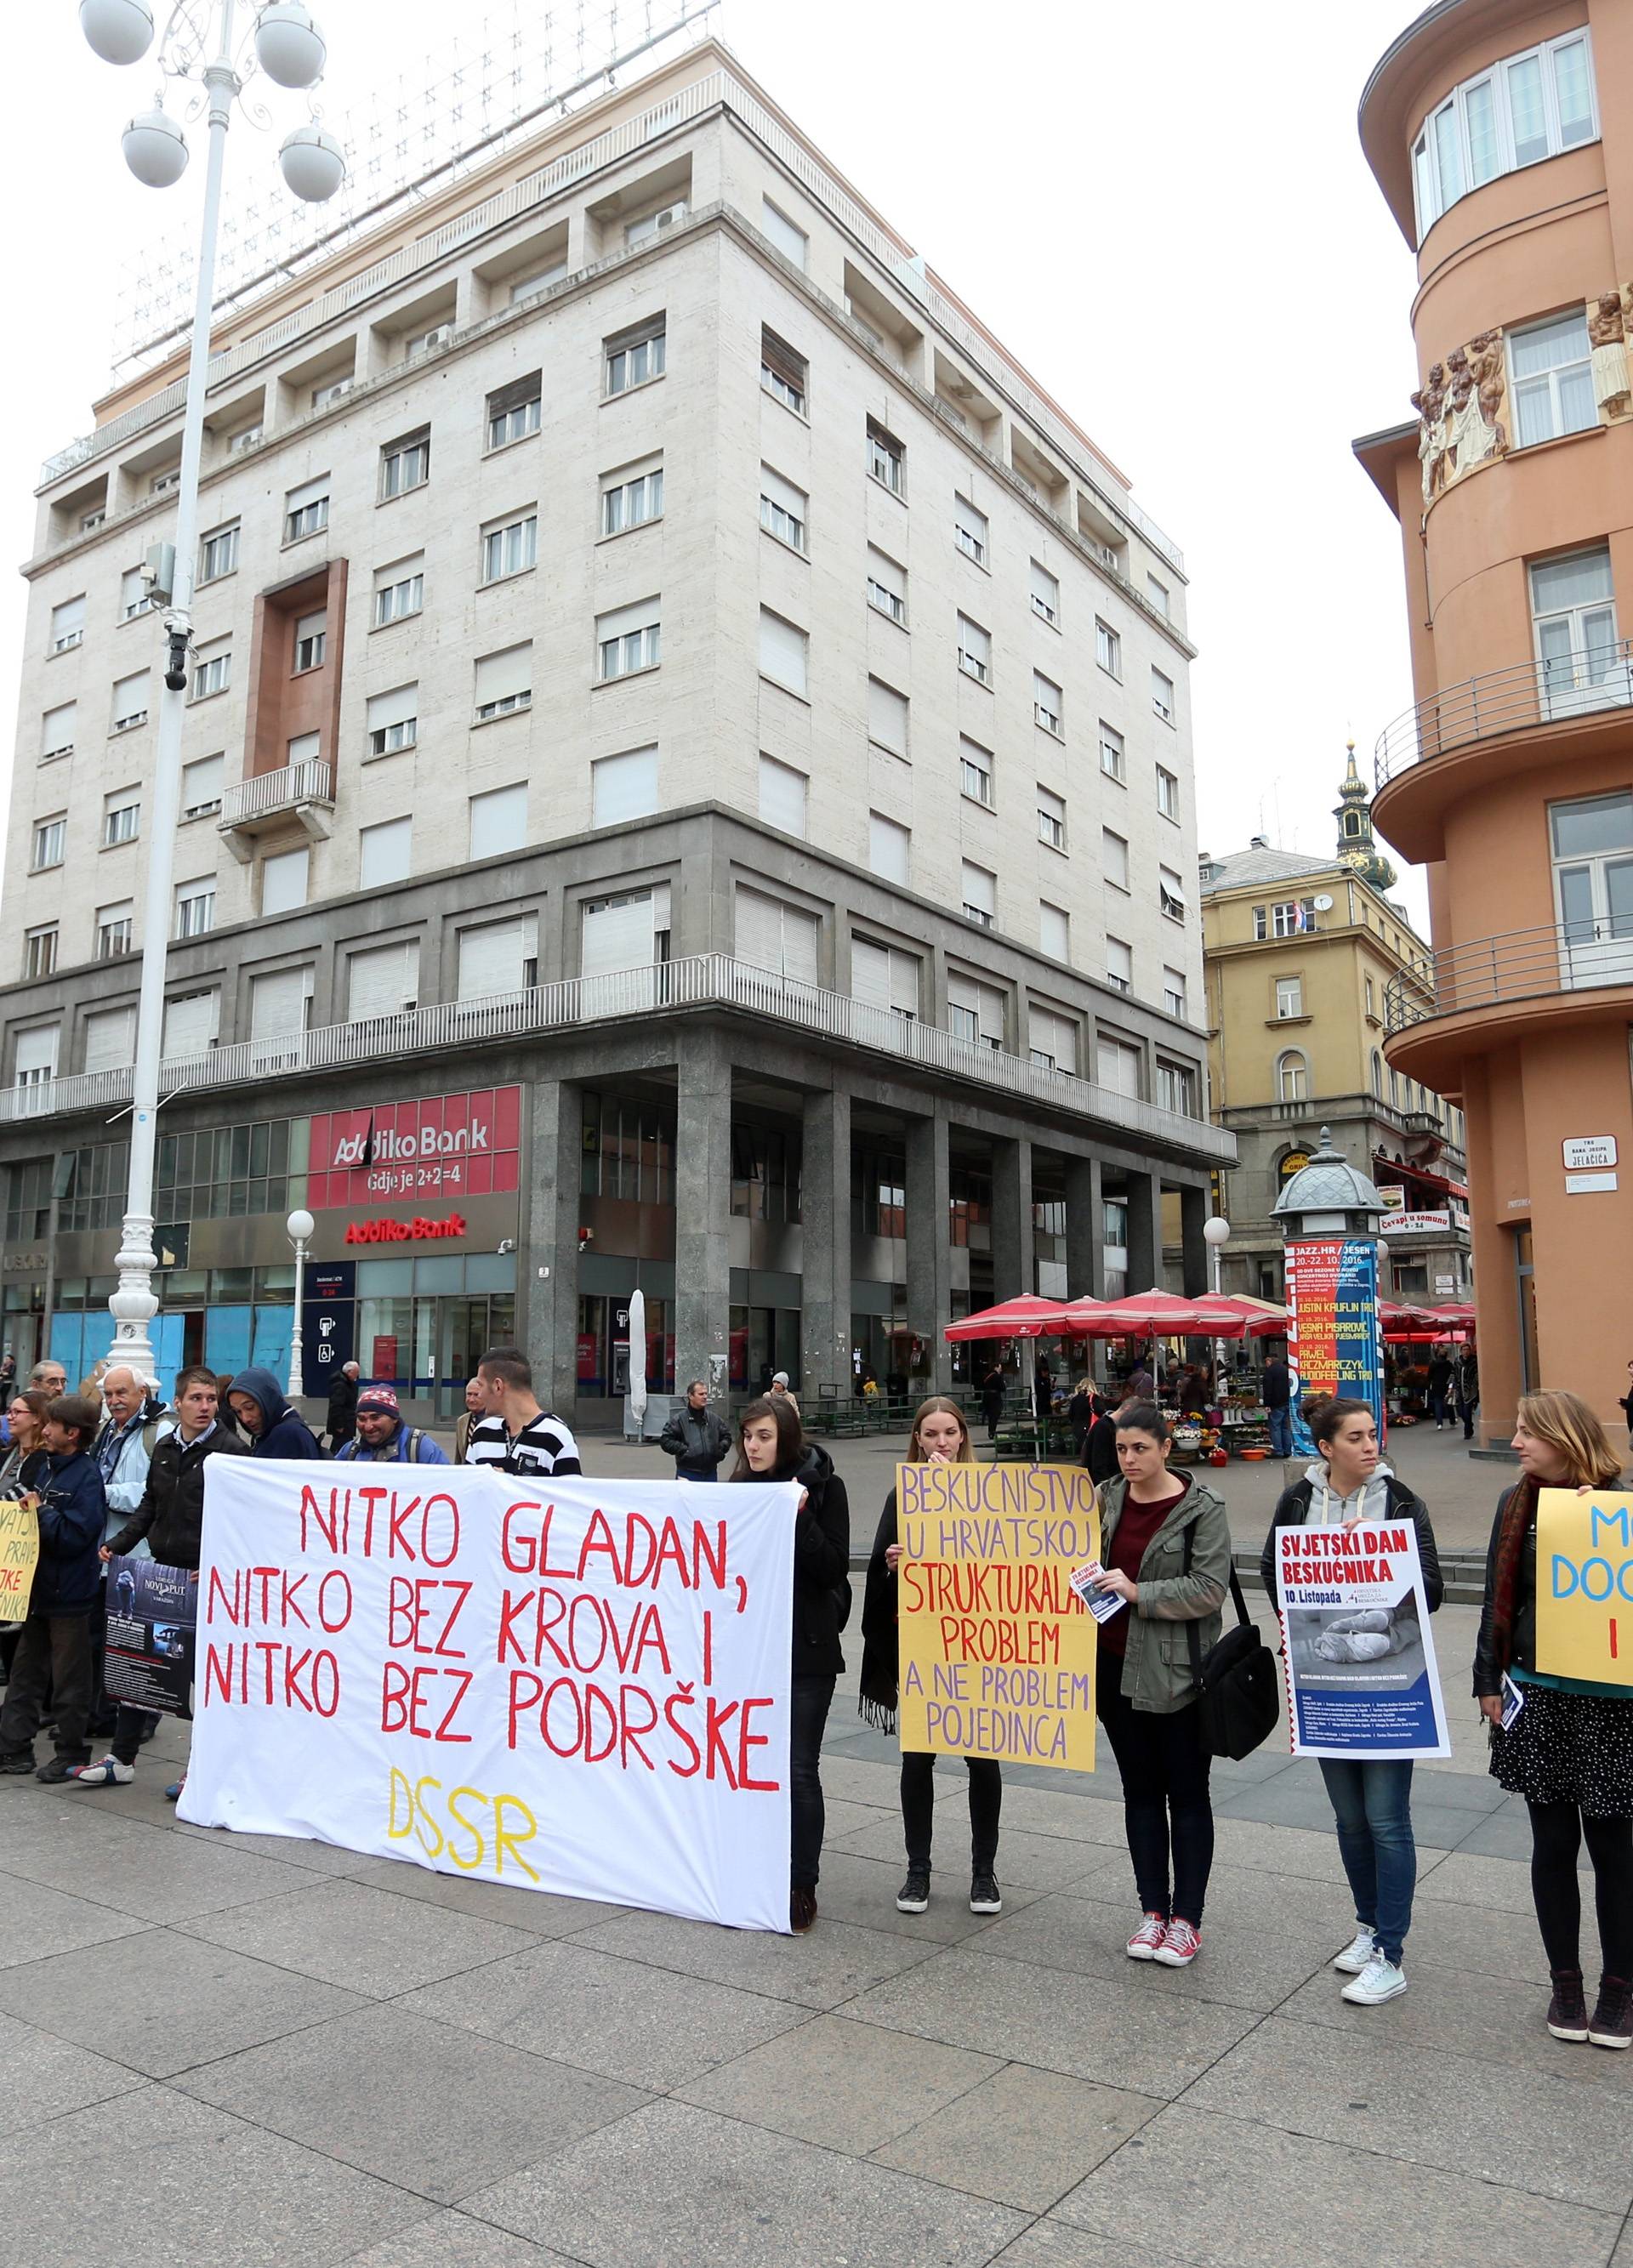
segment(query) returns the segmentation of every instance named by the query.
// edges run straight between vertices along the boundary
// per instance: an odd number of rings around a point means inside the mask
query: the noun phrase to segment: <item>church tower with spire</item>
[[[1355,744],[1352,739],[1348,744],[1348,769],[1341,788],[1341,802],[1334,813],[1340,827],[1336,858],[1354,870],[1381,894],[1386,894],[1397,882],[1396,870],[1380,852],[1375,842],[1368,793],[1356,769]]]

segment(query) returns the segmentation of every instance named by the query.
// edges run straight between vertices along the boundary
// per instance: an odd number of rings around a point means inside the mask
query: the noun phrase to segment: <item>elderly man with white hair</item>
[[[100,1388],[107,1418],[90,1451],[102,1477],[107,1514],[102,1540],[105,1543],[132,1518],[144,1497],[152,1451],[159,1437],[174,1425],[158,1395],[157,1381],[141,1376],[127,1365],[114,1364],[104,1373]],[[111,1732],[115,1708],[104,1691],[106,1606],[105,1582],[91,1618],[93,1675],[92,1729],[103,1734]],[[158,1719],[148,1719],[145,1735],[150,1738]],[[145,1542],[136,1546],[138,1556],[150,1556]]]

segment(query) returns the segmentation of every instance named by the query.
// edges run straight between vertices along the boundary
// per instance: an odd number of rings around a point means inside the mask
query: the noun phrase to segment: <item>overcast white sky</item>
[[[1190,576],[1195,747],[1202,846],[1222,853],[1261,830],[1285,848],[1326,852],[1347,734],[1355,734],[1367,777],[1375,734],[1411,700],[1397,525],[1350,455],[1350,438],[1409,416],[1411,257],[1360,156],[1355,107],[1371,64],[1418,9],[1414,0],[1352,0],[1342,9],[1273,0],[1239,10],[1190,0],[1135,9],[1124,0],[1040,0],[1016,15],[925,0],[827,0],[816,17],[782,0],[722,0],[715,23],[747,66],[1130,476],[1137,498],[1184,547]],[[0,448],[0,519],[13,562],[28,556],[40,461],[91,424],[89,402],[107,383],[114,298],[145,231],[196,236],[203,149],[179,188],[159,195],[133,183],[118,151],[119,127],[150,98],[151,70],[110,70],[83,45],[73,0],[30,0],[30,70],[13,102],[0,178],[8,212],[14,337]],[[314,0],[332,54],[328,96],[336,114],[363,96],[383,54],[409,62],[438,48],[450,21],[477,22],[483,0]],[[26,590],[0,585],[0,699],[13,711]],[[299,122],[299,97],[277,97],[279,129]],[[1403,895],[1422,918],[1421,876],[1408,876]],[[234,129],[242,156],[256,137]]]

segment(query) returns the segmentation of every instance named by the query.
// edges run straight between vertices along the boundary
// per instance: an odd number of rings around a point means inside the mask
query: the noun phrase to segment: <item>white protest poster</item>
[[[787,1932],[789,1921],[788,1731],[794,1487],[788,1484],[702,1491],[668,1482],[521,1481],[489,1469],[292,1464],[223,1458],[208,1461],[196,1637],[194,1742],[178,1815],[198,1824],[307,1837],[455,1874],[743,1926]]]
[[[1296,1755],[1382,1761],[1450,1756],[1451,1750],[1415,1527],[1408,1521],[1330,1531],[1309,1527],[1277,1528],[1275,1543],[1292,1749]]]

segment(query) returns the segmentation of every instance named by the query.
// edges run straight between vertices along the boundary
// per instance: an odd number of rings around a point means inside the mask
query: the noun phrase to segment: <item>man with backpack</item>
[[[404,1425],[395,1389],[379,1385],[364,1388],[358,1395],[356,1416],[357,1433],[336,1451],[336,1462],[406,1462],[427,1464],[448,1464],[447,1454],[424,1431]]]

